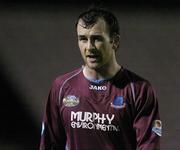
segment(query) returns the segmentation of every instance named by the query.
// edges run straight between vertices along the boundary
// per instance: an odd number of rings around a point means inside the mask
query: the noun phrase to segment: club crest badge
[[[152,131],[158,135],[158,136],[162,136],[162,122],[159,120],[154,120],[153,124]]]
[[[79,98],[73,95],[69,95],[63,98],[63,104],[67,107],[73,107],[78,105],[79,103]]]
[[[126,105],[124,100],[123,96],[116,96],[111,104],[111,107],[119,109],[124,108],[125,108]]]

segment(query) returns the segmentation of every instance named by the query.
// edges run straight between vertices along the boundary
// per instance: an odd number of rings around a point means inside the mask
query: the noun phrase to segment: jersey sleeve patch
[[[41,133],[41,135],[43,135],[45,127],[44,121],[43,123],[42,121]]]
[[[152,131],[158,135],[158,136],[162,136],[162,124],[161,120],[154,120],[153,124]]]

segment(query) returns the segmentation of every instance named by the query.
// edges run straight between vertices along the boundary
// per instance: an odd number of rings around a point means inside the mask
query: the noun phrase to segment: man
[[[80,68],[69,73],[59,76],[53,83],[49,95],[43,120],[40,150],[64,150],[65,146],[69,150],[159,150],[160,148],[159,143],[162,125],[159,116],[157,99],[154,91],[149,82],[141,77],[123,67],[117,63],[116,56],[116,52],[119,46],[119,37],[120,39],[118,22],[114,15],[108,11],[101,9],[90,9],[79,16],[76,26],[78,39],[78,44],[85,64]]]

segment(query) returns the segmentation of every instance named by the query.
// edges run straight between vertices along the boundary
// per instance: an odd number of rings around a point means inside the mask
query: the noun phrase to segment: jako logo
[[[91,85],[90,85],[89,89],[92,90],[104,91],[107,90],[107,87],[105,86]]]

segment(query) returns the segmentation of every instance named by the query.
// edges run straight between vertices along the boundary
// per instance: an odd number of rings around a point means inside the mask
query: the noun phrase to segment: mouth
[[[91,58],[98,58],[100,56],[98,55],[86,55],[86,57]]]
[[[90,54],[92,55],[86,55],[86,58],[91,62],[96,62],[100,59],[100,55]]]
[[[86,57],[91,58],[99,58],[100,57],[100,53],[96,52],[98,53],[88,53],[87,52]]]

